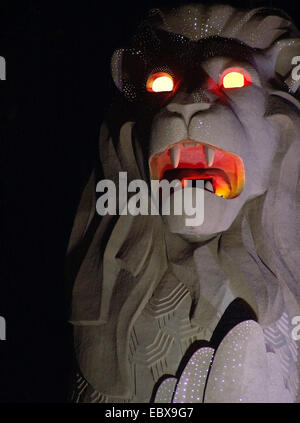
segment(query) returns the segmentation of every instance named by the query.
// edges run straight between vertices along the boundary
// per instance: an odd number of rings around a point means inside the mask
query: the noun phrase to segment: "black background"
[[[100,0],[72,1],[27,1],[1,0],[0,5],[0,55],[5,57],[7,65],[7,81],[0,81],[0,138],[1,212],[0,220],[1,234],[0,268],[1,272],[0,303],[0,315],[5,317],[7,324],[7,341],[0,341],[0,402],[64,402],[68,400],[72,362],[72,348],[71,327],[68,323],[69,295],[64,273],[64,259],[73,219],[81,192],[97,154],[97,143],[100,125],[114,90],[109,68],[110,58],[114,49],[126,44],[136,25],[149,8],[187,3],[183,1],[143,1],[136,3],[129,1]],[[246,7],[268,6],[281,7],[293,17],[300,27],[300,6],[290,1],[230,1],[232,5]]]

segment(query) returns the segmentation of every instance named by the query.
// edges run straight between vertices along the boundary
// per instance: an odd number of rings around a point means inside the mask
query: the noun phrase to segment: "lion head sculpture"
[[[130,47],[117,50],[112,56],[112,76],[119,92],[101,128],[99,148],[99,161],[84,190],[74,223],[68,254],[69,271],[74,282],[72,298],[72,320],[78,369],[73,400],[87,402],[150,402],[161,380],[167,375],[180,376],[185,361],[204,343],[217,348],[226,334],[241,321],[256,321],[267,352],[276,356],[289,401],[296,401],[298,388],[297,346],[291,335],[291,318],[299,314],[300,293],[299,190],[300,149],[300,127],[299,78],[296,73],[294,58],[300,55],[300,35],[289,17],[280,10],[262,8],[246,11],[224,5],[208,6],[193,4],[168,11],[153,10],[138,29]],[[118,182],[119,172],[127,172],[128,182],[137,179],[197,179],[204,179],[204,223],[198,227],[185,227],[183,216],[113,215],[99,216],[96,212],[96,183],[103,178]]]

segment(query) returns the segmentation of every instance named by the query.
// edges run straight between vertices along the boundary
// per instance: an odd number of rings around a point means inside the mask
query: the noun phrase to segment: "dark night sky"
[[[188,3],[183,1],[141,1],[137,7],[134,2],[110,1],[104,8],[101,0],[71,1],[33,1],[2,0],[0,7],[0,55],[7,59],[7,81],[0,83],[1,152],[0,156],[1,188],[1,238],[1,263],[0,314],[7,320],[7,341],[0,341],[0,402],[67,402],[72,359],[71,329],[68,323],[68,290],[64,275],[64,257],[79,196],[93,164],[101,121],[108,105],[114,88],[109,74],[109,63],[113,49],[124,44],[140,19],[148,9],[162,5]],[[296,6],[294,1],[233,1],[228,3],[245,7],[268,5],[281,7],[300,23],[300,5]]]

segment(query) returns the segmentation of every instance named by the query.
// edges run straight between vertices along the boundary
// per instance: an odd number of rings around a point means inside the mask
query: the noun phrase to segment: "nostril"
[[[192,116],[199,112],[201,112],[205,111],[209,109],[211,105],[211,103],[202,102],[200,103],[183,104],[179,103],[169,103],[167,106],[167,110],[172,113],[175,113],[182,116],[184,119],[187,125],[188,125],[190,120]]]

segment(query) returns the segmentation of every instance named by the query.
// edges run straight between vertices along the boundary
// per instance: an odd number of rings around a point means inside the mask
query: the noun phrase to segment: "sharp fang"
[[[210,166],[212,165],[214,158],[214,149],[210,148],[205,146],[204,148],[205,150],[205,154],[207,165]]]
[[[209,191],[214,192],[213,186],[211,182],[212,181],[206,180],[204,186],[205,189]]]
[[[179,163],[180,157],[180,148],[177,144],[176,146],[172,147],[170,151],[170,153],[172,164],[174,168],[177,168]]]

